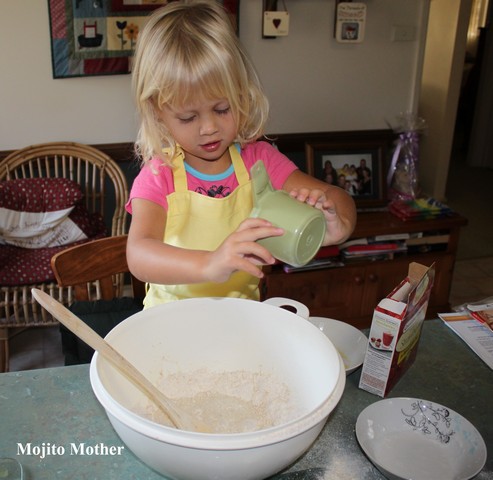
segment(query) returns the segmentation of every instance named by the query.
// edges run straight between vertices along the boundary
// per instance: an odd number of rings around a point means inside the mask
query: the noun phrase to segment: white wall
[[[40,142],[62,140],[96,144],[131,141],[135,135],[136,127],[135,116],[129,93],[129,75],[59,79],[52,79],[48,8],[48,0],[0,0],[1,27],[0,32],[0,150],[13,149]]]
[[[433,0],[430,5],[428,27],[428,35],[423,63],[423,70],[419,108],[420,115],[427,121],[427,130],[421,139],[419,173],[422,189],[440,200],[446,201],[445,193],[454,134],[457,109],[463,75],[468,25],[471,8],[471,0]]]
[[[333,37],[335,0],[285,0],[290,14],[290,32],[288,36],[267,40],[261,38],[262,0],[241,0],[243,6],[240,27],[240,36],[253,58],[268,94],[272,108],[269,132],[282,133],[313,131],[332,131],[387,128],[386,120],[392,121],[400,112],[414,109],[422,62],[422,48],[427,27],[422,23],[424,0],[368,0],[365,41],[361,44],[338,44]],[[392,25],[409,25],[417,27],[417,42],[391,42]]]
[[[268,130],[271,134],[314,131],[331,131],[384,128],[401,112],[416,107],[421,70],[427,0],[368,0],[365,43],[357,45],[338,45],[333,38],[335,0],[285,0],[290,14],[290,32],[288,37],[267,40],[261,38],[261,0],[241,0],[240,37],[256,64],[272,104],[271,119]],[[130,93],[130,79],[128,75],[59,79],[52,78],[47,0],[0,0],[0,29],[0,150],[16,149],[37,142],[68,140],[94,144],[133,141],[137,124]],[[391,42],[392,25],[408,25],[417,27],[417,42]]]

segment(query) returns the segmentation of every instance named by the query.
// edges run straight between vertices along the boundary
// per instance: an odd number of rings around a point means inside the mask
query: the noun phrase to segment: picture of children
[[[328,183],[327,178],[332,179],[337,177],[337,185],[346,190],[352,197],[363,196],[369,196],[374,194],[372,171],[371,167],[372,163],[372,158],[371,154],[334,154],[332,155],[322,155],[323,171],[320,178]],[[329,176],[326,173],[329,169],[331,173]],[[331,172],[335,171],[335,175]]]

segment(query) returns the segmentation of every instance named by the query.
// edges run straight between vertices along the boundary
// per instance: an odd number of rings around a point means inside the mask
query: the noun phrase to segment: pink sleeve
[[[162,206],[167,210],[168,206],[166,197],[174,191],[174,187],[171,170],[170,168],[163,165],[157,161],[152,161],[148,164],[144,165],[133,182],[126,207],[127,212],[132,214],[131,199],[138,198],[148,200]]]
[[[281,189],[290,174],[299,168],[291,160],[270,144],[264,141],[260,141],[245,146],[241,153],[246,166],[249,172],[257,160],[262,160],[264,163],[272,184],[275,189]]]

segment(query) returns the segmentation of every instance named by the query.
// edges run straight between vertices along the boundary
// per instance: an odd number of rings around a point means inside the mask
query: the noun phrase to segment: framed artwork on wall
[[[307,172],[311,175],[323,181],[343,188],[354,198],[357,208],[362,209],[370,207],[382,207],[387,204],[387,190],[385,181],[386,169],[387,145],[385,141],[365,139],[359,141],[355,139],[340,141],[335,140],[329,143],[305,143],[305,149]]]
[[[148,16],[152,11],[174,0],[48,0],[53,78],[63,78],[102,75],[127,74],[131,72],[131,61],[138,36]],[[237,31],[238,27],[239,0],[217,0],[225,6]]]

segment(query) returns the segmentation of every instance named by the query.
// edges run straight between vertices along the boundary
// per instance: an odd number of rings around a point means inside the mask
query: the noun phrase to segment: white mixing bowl
[[[115,430],[131,451],[146,464],[168,478],[180,480],[215,479],[263,479],[287,467],[307,450],[319,434],[329,415],[341,398],[345,384],[344,365],[331,341],[317,328],[308,321],[284,309],[256,301],[226,298],[202,298],[174,302],[148,309],[134,315],[117,326],[105,338],[128,358],[156,385],[168,374],[186,375],[199,370],[221,374],[225,372],[261,372],[287,386],[296,404],[298,413],[284,423],[252,432],[236,433],[202,433],[179,430],[156,423],[135,413],[136,406],[150,403],[144,395],[98,354],[94,355],[90,368],[90,378],[93,391],[104,408]]]

